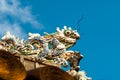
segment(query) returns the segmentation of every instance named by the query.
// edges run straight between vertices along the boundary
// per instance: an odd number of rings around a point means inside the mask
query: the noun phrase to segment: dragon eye
[[[71,31],[66,31],[65,33],[66,35],[70,35],[71,33]]]

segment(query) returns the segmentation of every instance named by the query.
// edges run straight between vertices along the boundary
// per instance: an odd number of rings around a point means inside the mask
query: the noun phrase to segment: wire
[[[76,28],[79,33],[80,31],[80,24],[81,22],[84,18],[83,14],[79,20],[78,20]]]

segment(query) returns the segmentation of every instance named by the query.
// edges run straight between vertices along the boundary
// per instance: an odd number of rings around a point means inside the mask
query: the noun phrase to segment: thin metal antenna
[[[84,18],[83,14],[79,20],[78,20],[76,28],[79,33],[80,30],[80,24],[81,22]]]

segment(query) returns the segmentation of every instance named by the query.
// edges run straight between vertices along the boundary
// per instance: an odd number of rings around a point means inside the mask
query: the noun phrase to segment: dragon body
[[[0,62],[0,78],[7,80],[23,80],[26,76],[27,75],[27,79],[28,78],[32,75],[33,77],[33,75],[38,77],[38,80],[51,80],[60,78],[60,80],[68,80],[73,80],[73,79],[69,74],[65,72],[61,69],[59,69],[63,66],[67,67],[70,63],[70,73],[73,69],[74,70],[77,72],[78,72],[80,68],[79,63],[80,61],[83,57],[79,52],[75,51],[68,51],[69,48],[73,46],[80,37],[80,36],[77,31],[72,29],[72,28],[64,26],[64,28],[60,30],[60,28],[58,27],[56,28],[56,32],[50,34],[46,33],[45,34],[44,36],[39,35],[41,34],[35,33],[29,33],[28,35],[28,39],[26,40],[22,39],[21,41],[18,37],[14,37],[16,36],[10,34],[10,32],[7,32],[5,36],[3,36],[0,42],[0,49],[5,51],[0,51],[0,61],[4,61],[4,59],[1,59],[4,52],[5,53],[9,53],[9,51],[12,55],[13,53],[12,57],[14,54],[23,55],[30,56],[31,58],[43,63],[49,63],[53,64],[60,65],[60,68],[49,65],[43,65],[45,66],[41,68],[41,67],[38,68],[33,70],[29,70],[26,74],[26,70],[25,71],[24,67],[30,67],[25,65],[23,66],[22,67],[22,63],[24,64],[24,62],[20,63],[16,58],[10,59],[10,57],[13,58],[7,54],[4,55],[8,55],[9,58],[4,62]],[[49,76],[43,75],[46,71],[47,73],[45,74],[50,74]],[[9,79],[8,79],[10,75],[11,76],[13,76],[14,79],[12,79],[12,77]],[[11,66],[13,63],[14,68],[11,68]],[[8,75],[8,78],[5,77],[4,74],[7,75]],[[13,69],[13,72],[12,72],[8,70]],[[60,75],[55,77],[54,74]],[[16,75],[14,74],[16,73],[17,76],[16,77],[12,75]],[[16,72],[20,73],[23,73],[21,74],[17,74]],[[32,72],[34,73],[29,75],[27,74],[31,73],[33,73]],[[20,72],[20,69],[22,69],[22,72]],[[21,67],[21,68],[17,66],[20,65]],[[3,71],[6,69],[8,71]],[[64,78],[64,79],[61,77],[64,76]],[[38,74],[36,73],[34,72],[38,72]],[[6,63],[3,65],[1,64]],[[65,77],[66,74],[67,77]],[[49,77],[52,76],[51,78]],[[80,78],[79,80],[81,80]],[[11,64],[8,64],[9,63]],[[6,68],[7,67],[9,68]],[[22,78],[19,78],[20,77]]]

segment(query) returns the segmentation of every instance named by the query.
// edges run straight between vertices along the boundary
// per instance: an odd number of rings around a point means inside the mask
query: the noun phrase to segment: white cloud
[[[0,0],[0,36],[1,35],[5,32],[3,31],[9,30],[14,32],[14,34],[19,33],[20,33],[20,34],[25,32],[22,31],[22,27],[20,26],[21,22],[22,24],[26,24],[27,23],[31,25],[35,28],[39,29],[43,27],[42,24],[41,24],[36,20],[34,15],[32,15],[31,11],[29,6],[22,6],[20,2],[20,0]],[[9,20],[8,16],[12,18],[13,20],[13,22],[10,21],[12,20]],[[13,31],[13,26],[14,28],[15,31]],[[4,30],[1,30],[2,29],[4,28]],[[15,32],[16,30],[16,33]]]
[[[0,35],[2,36],[6,34],[6,32],[8,32],[9,30],[10,33],[15,35],[16,36],[20,37],[21,38],[25,38],[26,36],[26,35],[19,25],[17,23],[11,24],[8,22],[3,22],[5,23],[1,23],[0,26]]]

